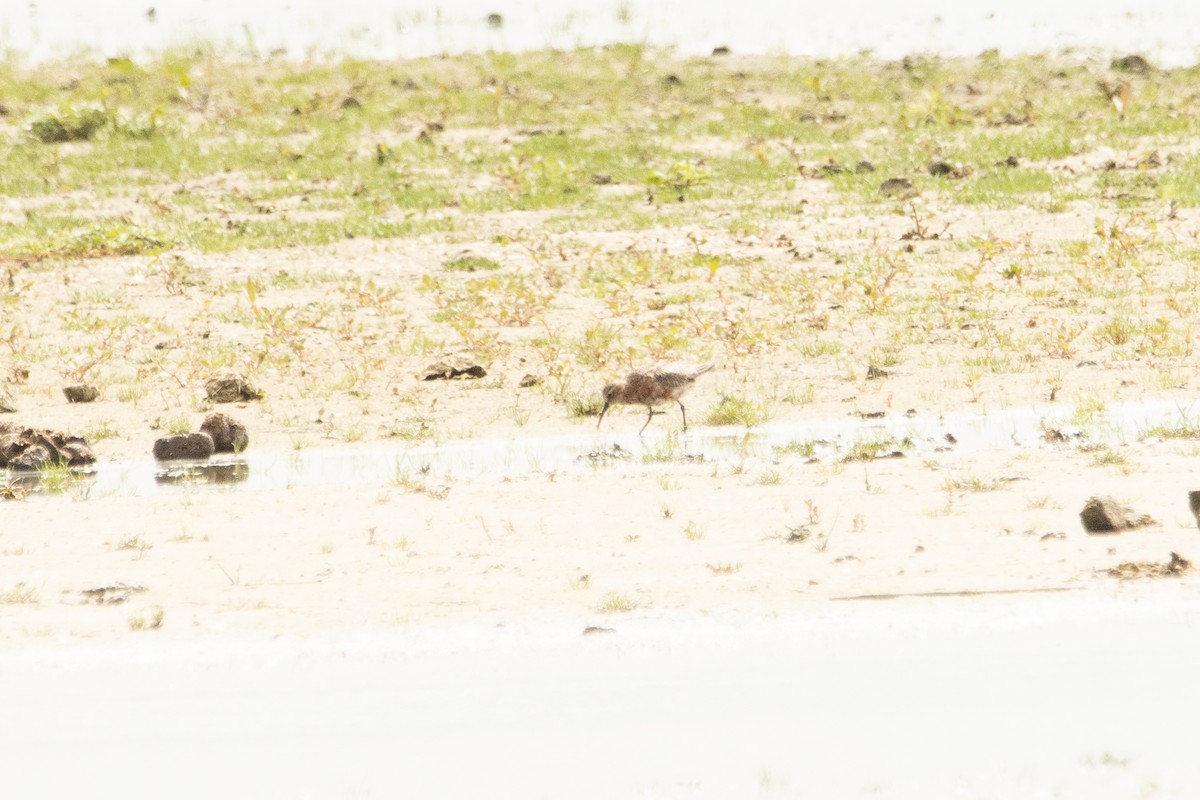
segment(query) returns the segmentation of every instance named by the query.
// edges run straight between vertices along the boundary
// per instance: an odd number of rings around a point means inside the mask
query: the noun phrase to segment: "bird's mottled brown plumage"
[[[654,368],[632,371],[623,382],[606,385],[602,391],[604,403],[598,422],[598,427],[609,407],[617,404],[644,405],[648,408],[648,417],[639,434],[643,433],[655,414],[666,413],[654,410],[654,406],[673,401],[679,403],[683,420],[683,429],[687,430],[686,411],[680,399],[699,376],[713,369],[714,363],[709,363],[693,368]]]

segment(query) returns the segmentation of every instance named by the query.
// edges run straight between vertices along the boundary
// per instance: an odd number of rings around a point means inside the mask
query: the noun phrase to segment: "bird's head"
[[[598,419],[597,427],[598,429],[605,414],[609,408],[617,399],[620,394],[622,388],[620,384],[608,384],[603,388],[601,393],[604,401],[603,406]]]

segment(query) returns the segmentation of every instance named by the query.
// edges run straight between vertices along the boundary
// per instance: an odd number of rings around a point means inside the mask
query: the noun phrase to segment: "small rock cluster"
[[[178,460],[205,460],[215,453],[241,453],[249,446],[248,434],[245,426],[227,415],[220,413],[214,413],[207,416],[197,432],[173,435],[160,438],[154,442],[152,453],[159,461]]]
[[[21,428],[0,422],[0,468],[9,468],[15,470],[36,470],[55,465],[79,466],[94,463],[96,458],[86,439],[48,430]]]

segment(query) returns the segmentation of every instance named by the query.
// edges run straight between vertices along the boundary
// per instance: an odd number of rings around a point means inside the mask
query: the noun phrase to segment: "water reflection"
[[[706,462],[744,463],[800,459],[811,464],[903,457],[929,458],[948,453],[964,455],[982,451],[1070,448],[1083,444],[1117,446],[1145,438],[1191,436],[1200,430],[1200,411],[1168,399],[1113,405],[1083,425],[1072,424],[1073,409],[1061,405],[939,415],[897,414],[884,419],[851,417],[769,423],[753,429],[699,428],[682,433],[665,426],[637,437],[638,424],[629,416],[628,431],[598,433],[590,429],[566,435],[398,444],[392,442],[287,452],[247,452],[234,459],[164,464],[148,459],[101,463],[89,472],[0,473],[0,491],[11,485],[8,496],[53,495],[77,486],[87,497],[132,496],[200,487],[237,487],[238,491],[267,491],[310,487],[403,485],[417,476],[442,484],[482,476],[504,477],[575,470],[612,469],[652,470]]]
[[[0,499],[21,499],[34,494],[56,495],[68,493],[83,497],[87,497],[98,479],[98,471],[96,467],[85,468],[58,468],[41,471],[0,469]]]
[[[156,485],[202,485],[206,484],[217,485],[237,484],[246,482],[250,475],[250,466],[243,459],[232,462],[220,463],[198,462],[177,462],[159,466],[154,477]]]

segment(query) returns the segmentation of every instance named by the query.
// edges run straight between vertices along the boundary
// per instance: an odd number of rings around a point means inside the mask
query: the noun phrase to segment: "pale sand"
[[[17,797],[177,797],[802,798],[1185,798],[1200,790],[1190,726],[1200,706],[1191,684],[1200,665],[1196,584],[1102,585],[1072,593],[807,604],[781,616],[655,612],[620,617],[612,633],[582,636],[578,623],[434,624],[358,633],[328,631],[303,637],[226,636],[218,646],[144,638],[116,648],[98,643],[36,644],[19,652],[0,653],[4,786]]]

